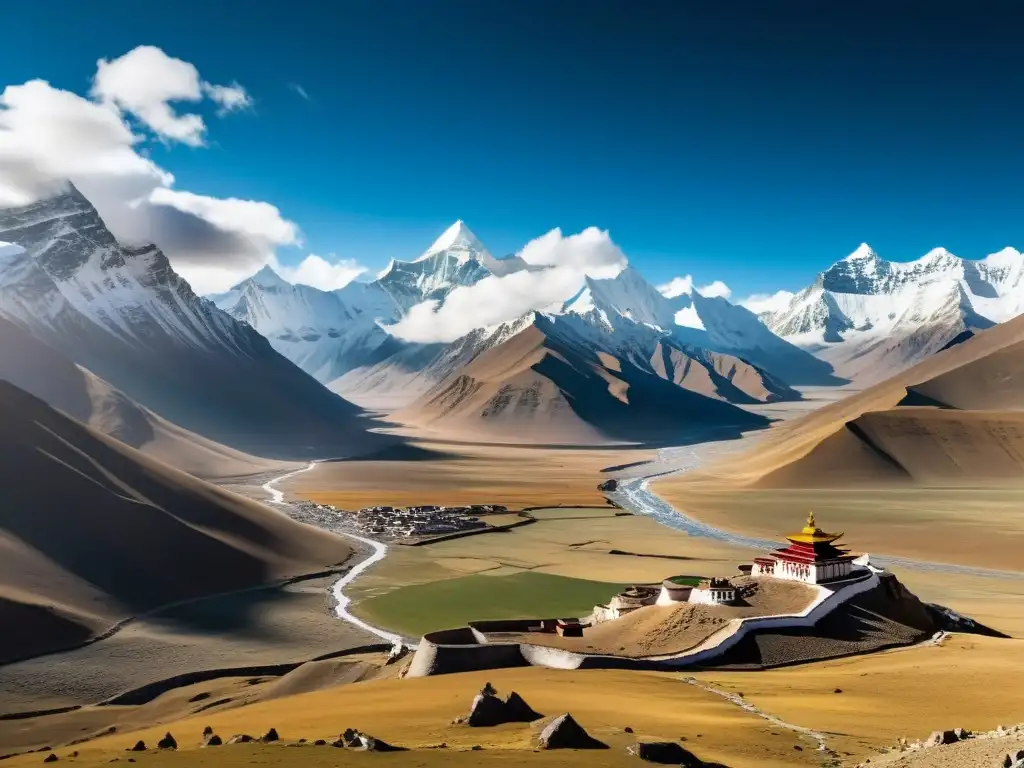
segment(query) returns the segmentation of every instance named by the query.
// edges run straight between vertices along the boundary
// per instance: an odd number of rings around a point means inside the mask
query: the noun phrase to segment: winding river
[[[668,527],[691,535],[704,537],[747,548],[766,550],[778,548],[780,542],[729,532],[690,517],[654,493],[650,488],[651,479],[692,470],[705,461],[709,454],[720,454],[732,450],[742,442],[744,448],[750,447],[747,441],[735,441],[731,444],[711,443],[685,448],[662,449],[653,463],[654,468],[661,466],[662,470],[643,476],[620,480],[618,491],[607,495],[626,510],[647,516]],[[871,553],[872,563],[888,568],[894,567],[990,578],[1024,578],[1024,573],[918,560],[889,555]]]
[[[331,592],[335,599],[334,612],[337,617],[398,647],[402,645],[411,645],[405,638],[369,624],[353,614],[348,610],[352,599],[344,594],[344,589],[365,571],[385,558],[388,547],[384,543],[343,531],[332,531],[364,544],[372,550],[368,556],[346,572],[332,585]],[[284,493],[277,488],[277,484],[296,475],[310,471],[315,467],[316,462],[311,462],[308,466],[277,476],[260,487],[271,496],[270,503],[285,505]]]

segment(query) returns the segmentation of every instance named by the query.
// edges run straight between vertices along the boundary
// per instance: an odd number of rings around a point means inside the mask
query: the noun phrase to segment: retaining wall
[[[818,594],[809,606],[799,613],[736,619],[694,647],[678,653],[636,658],[607,655],[585,654],[529,643],[482,643],[483,635],[469,627],[432,633],[425,636],[418,647],[407,675],[411,677],[531,665],[559,669],[606,668],[653,669],[675,669],[708,663],[723,654],[752,632],[775,629],[812,627],[837,607],[880,585],[879,571],[872,569],[866,574],[839,586],[837,592],[818,585]],[[535,620],[527,622],[500,622],[512,624],[539,623]]]

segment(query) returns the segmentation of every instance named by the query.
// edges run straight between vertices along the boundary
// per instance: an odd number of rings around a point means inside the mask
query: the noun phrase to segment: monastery
[[[823,531],[816,525],[813,510],[801,532],[785,536],[790,543],[788,547],[777,549],[768,556],[755,558],[751,576],[768,576],[814,584],[850,578],[853,568],[853,561],[857,558],[846,550],[838,548],[834,544],[843,534],[831,534]]]
[[[740,566],[741,574],[755,578],[771,578],[801,582],[812,585],[840,582],[854,577],[854,566],[859,557],[834,545],[844,534],[823,532],[817,525],[812,511],[803,529],[785,537],[790,545],[775,550],[766,556],[754,558],[753,564]],[[681,603],[734,606],[740,598],[742,590],[727,578],[704,579],[695,585],[688,577],[676,576],[665,579],[660,586],[634,585],[610,600],[608,604],[595,606],[589,622],[595,624],[616,619],[647,605],[671,605]]]

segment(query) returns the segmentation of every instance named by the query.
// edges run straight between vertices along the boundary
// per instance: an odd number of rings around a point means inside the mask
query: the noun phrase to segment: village
[[[377,506],[362,508],[351,512],[328,505],[309,502],[301,502],[295,505],[298,517],[332,521],[332,527],[371,537],[378,540],[388,542],[428,539],[433,537],[484,530],[490,527],[480,516],[508,513],[507,507],[499,504],[479,504],[464,506],[424,505],[407,507]]]

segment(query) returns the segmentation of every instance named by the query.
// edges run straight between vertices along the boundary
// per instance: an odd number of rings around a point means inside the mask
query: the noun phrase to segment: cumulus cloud
[[[780,311],[786,307],[794,297],[795,293],[785,290],[781,290],[773,294],[753,294],[746,299],[740,302],[740,305],[757,314]]]
[[[657,287],[658,291],[667,298],[675,298],[681,295],[689,293],[694,290],[707,297],[716,297],[729,298],[732,292],[730,288],[722,280],[716,280],[704,286],[694,286],[694,281],[691,275],[673,277],[671,281]]]
[[[481,326],[491,326],[514,320],[531,311],[545,311],[563,303],[579,291],[585,277],[606,278],[615,277],[627,264],[627,259],[606,231],[591,227],[577,234],[566,236],[558,228],[528,243],[518,255],[536,269],[519,271],[500,277],[491,275],[473,285],[455,288],[442,303],[429,301],[416,305],[397,323],[387,328],[399,338],[423,343],[452,341]]]
[[[667,298],[673,298],[690,292],[693,287],[693,278],[689,275],[679,277],[675,277],[667,283],[657,286],[658,291]]]
[[[336,259],[332,253],[329,260],[315,254],[310,254],[295,266],[282,265],[274,258],[270,264],[280,276],[291,283],[307,285],[327,291],[340,289],[367,271],[365,267],[350,259]]]
[[[162,49],[152,46],[140,46],[115,60],[98,60],[91,94],[98,100],[132,114],[160,137],[198,147],[205,143],[206,126],[202,116],[192,113],[178,114],[170,101],[200,102],[206,95],[225,111],[242,108],[252,103],[248,93],[237,82],[227,87],[201,81],[198,70],[191,63],[169,56]]]
[[[697,288],[697,291],[702,295],[708,297],[720,297],[728,299],[731,295],[732,291],[722,280],[716,280],[711,283]]]
[[[198,291],[221,290],[270,260],[277,247],[301,244],[298,228],[270,203],[234,198],[214,198],[174,188],[174,176],[153,162],[144,152],[147,135],[197,146],[205,142],[206,125],[198,115],[178,114],[168,102],[210,100],[221,112],[242,108],[252,101],[241,85],[215,86],[203,80],[192,64],[168,56],[159,49],[144,45],[115,60],[99,60],[90,98],[53,87],[42,79],[3,88],[0,98],[0,207],[25,205],[58,192],[72,181],[94,205],[116,238],[131,245],[155,242]]]

